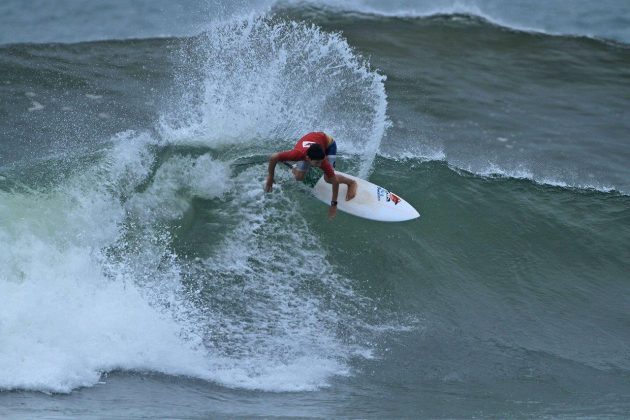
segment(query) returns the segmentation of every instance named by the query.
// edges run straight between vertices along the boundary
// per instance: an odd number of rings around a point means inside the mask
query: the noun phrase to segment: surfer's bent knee
[[[306,171],[302,171],[294,168],[293,171],[294,176],[297,181],[302,181],[304,178],[306,174]]]

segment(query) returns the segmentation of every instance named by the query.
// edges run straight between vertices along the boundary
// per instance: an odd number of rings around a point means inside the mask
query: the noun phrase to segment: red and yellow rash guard
[[[300,138],[292,150],[282,152],[278,153],[278,159],[281,161],[300,161],[305,160],[307,151],[311,144],[318,143],[324,151],[332,144],[333,139],[322,132],[311,132]],[[332,177],[335,173],[333,168],[326,158],[322,162],[321,168],[327,177]]]

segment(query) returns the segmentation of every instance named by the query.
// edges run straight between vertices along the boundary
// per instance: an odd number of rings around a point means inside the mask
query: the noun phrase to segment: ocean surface
[[[630,414],[630,3],[624,0],[525,1],[473,0],[168,1],[4,0],[0,5],[0,418],[200,418],[269,416],[379,418],[628,418]],[[392,225],[341,215],[328,222],[327,209],[281,167],[273,193],[262,193],[268,154],[290,148],[301,135],[319,129],[338,139],[340,170],[364,177],[401,195],[421,212],[421,219]]]

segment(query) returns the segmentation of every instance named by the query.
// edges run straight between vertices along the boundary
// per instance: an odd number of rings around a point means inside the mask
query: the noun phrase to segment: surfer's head
[[[325,157],[325,152],[319,144],[311,144],[307,151],[307,159],[312,165],[316,166],[320,166],[323,161]]]

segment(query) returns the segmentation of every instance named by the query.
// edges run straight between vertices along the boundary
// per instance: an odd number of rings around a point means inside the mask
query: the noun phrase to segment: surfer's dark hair
[[[307,151],[307,156],[312,160],[323,160],[325,157],[325,153],[321,146],[320,145],[315,143],[315,144],[310,145],[309,149]]]

